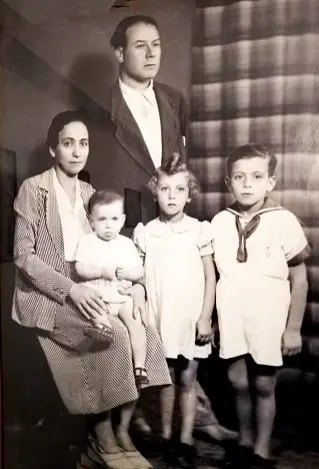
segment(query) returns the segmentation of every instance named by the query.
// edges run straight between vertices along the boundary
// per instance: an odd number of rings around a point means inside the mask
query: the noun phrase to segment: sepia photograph
[[[0,4],[0,119],[1,341],[0,376],[1,419],[0,466],[7,469],[319,469],[319,33],[319,0],[44,0],[3,0]]]

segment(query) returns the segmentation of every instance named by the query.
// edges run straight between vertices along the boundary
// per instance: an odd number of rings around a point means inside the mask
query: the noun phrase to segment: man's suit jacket
[[[147,222],[156,215],[156,205],[151,194],[146,189],[145,185],[155,171],[155,167],[138,126],[122,95],[118,81],[110,89],[103,105],[103,110],[87,110],[89,120],[92,124],[90,135],[90,156],[87,166],[90,176],[90,180],[95,188],[110,188],[117,191],[125,196],[126,202],[128,219],[133,217],[133,225],[139,221]],[[160,115],[162,132],[162,162],[166,161],[176,151],[184,153],[184,145],[182,137],[185,133],[186,119],[186,108],[185,101],[181,93],[166,85],[154,82],[154,90],[158,105]],[[138,215],[139,207],[141,211],[141,220]],[[134,222],[134,212],[138,213]],[[139,196],[141,200],[139,205]]]
[[[14,251],[14,261],[17,268],[16,284],[13,301],[13,319],[20,324],[27,327],[35,327],[45,330],[51,331],[54,326],[55,316],[60,307],[64,305],[73,282],[70,278],[70,269],[64,258],[64,248],[62,228],[57,202],[53,185],[53,168],[40,174],[25,180],[21,186],[14,204],[16,219]],[[81,195],[85,209],[91,195],[95,192],[90,184],[80,181]]]

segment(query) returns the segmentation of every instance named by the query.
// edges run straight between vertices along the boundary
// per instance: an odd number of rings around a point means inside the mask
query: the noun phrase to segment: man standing
[[[126,226],[127,235],[141,220],[144,224],[156,216],[156,205],[150,192],[145,188],[145,184],[157,168],[167,160],[176,151],[185,155],[186,128],[187,118],[185,100],[180,92],[166,85],[154,81],[160,67],[161,53],[161,43],[158,25],[152,17],[137,15],[124,18],[117,26],[110,41],[119,65],[119,78],[110,89],[103,106],[106,111],[95,113],[90,116],[94,126],[91,142],[90,158],[88,167],[94,187],[107,187],[115,190],[124,196],[127,221]],[[196,428],[219,440],[235,438],[236,434],[225,428],[220,426],[210,406],[209,400],[198,383],[198,413],[196,421]],[[135,423],[141,431],[151,432],[139,408],[135,418]]]
[[[154,81],[159,69],[161,57],[161,45],[158,27],[155,19],[141,15],[124,18],[118,25],[110,41],[119,65],[119,78],[110,89],[103,106],[108,111],[92,119],[99,124],[93,133],[91,152],[91,160],[87,169],[93,177],[94,186],[109,187],[119,192],[124,196],[127,215],[126,228],[131,229],[140,221],[145,223],[156,216],[156,206],[152,196],[144,186],[159,165],[172,155],[174,151],[184,154],[184,147],[186,120],[186,110],[185,101],[181,93],[166,85]]]

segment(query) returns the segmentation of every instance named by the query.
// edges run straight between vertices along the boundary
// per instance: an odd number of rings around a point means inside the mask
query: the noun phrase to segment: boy
[[[148,382],[145,366],[146,344],[146,338],[144,326],[140,318],[133,318],[133,305],[131,297],[118,293],[143,277],[143,267],[137,251],[133,243],[130,239],[119,234],[125,222],[125,215],[123,211],[123,198],[115,192],[102,190],[94,193],[89,200],[88,207],[90,221],[93,232],[86,235],[79,242],[75,256],[75,267],[78,274],[89,286],[96,289],[103,294],[103,299],[108,305],[109,314],[117,315],[127,328],[130,337],[136,381],[140,385]],[[107,315],[96,317],[94,321],[95,326],[86,330],[86,334],[97,340],[103,340],[103,335],[108,333],[110,326]]]
[[[228,377],[235,391],[237,415],[239,422],[239,438],[236,450],[228,462],[228,467],[275,467],[275,463],[270,457],[270,442],[275,414],[275,388],[277,368],[282,364],[282,355],[292,355],[300,352],[302,345],[300,331],[307,297],[307,279],[304,261],[309,255],[310,249],[300,224],[296,217],[289,211],[271,201],[267,196],[275,187],[276,179],[274,172],[277,164],[276,156],[265,147],[255,144],[248,144],[237,148],[231,153],[227,161],[228,176],[225,182],[235,199],[233,205],[215,216],[212,221],[214,258],[221,278],[217,285],[216,300],[220,333],[220,356],[228,361]],[[256,422],[251,422],[254,414]]]

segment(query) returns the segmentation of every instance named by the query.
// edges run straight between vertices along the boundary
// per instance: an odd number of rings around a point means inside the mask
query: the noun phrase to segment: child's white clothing
[[[155,326],[161,337],[167,358],[176,358],[181,355],[188,359],[199,358],[206,358],[211,352],[211,345],[195,346],[196,332],[196,323],[202,311],[205,286],[204,270],[201,257],[212,254],[211,241],[211,228],[209,222],[200,222],[194,218],[184,215],[181,221],[173,223],[164,223],[158,218],[149,222],[145,227],[140,223],[135,229],[133,236],[134,241],[141,255],[145,260],[145,277],[148,300],[148,313],[151,324]]]
[[[75,255],[75,261],[83,263],[87,265],[100,266],[131,267],[142,266],[142,262],[132,240],[124,236],[120,235],[110,241],[106,241],[99,238],[96,233],[92,232],[82,237],[79,242]],[[126,280],[116,280],[96,279],[88,281],[81,282],[97,290],[103,294],[103,300],[109,304],[109,314],[117,315],[121,304],[127,300],[127,296],[119,293],[118,290],[121,287],[129,287],[133,283]]]
[[[276,366],[282,365],[281,344],[282,336],[285,330],[290,303],[289,265],[296,265],[308,257],[308,244],[302,228],[298,220],[291,212],[268,201],[261,210],[254,215],[252,225],[257,221],[251,234],[246,238],[247,260],[239,262],[237,258],[240,241],[240,233],[236,226],[236,220],[244,227],[242,216],[235,205],[217,214],[212,221],[214,259],[220,275],[216,292],[216,302],[220,333],[220,356],[225,359],[249,353],[257,364]]]

